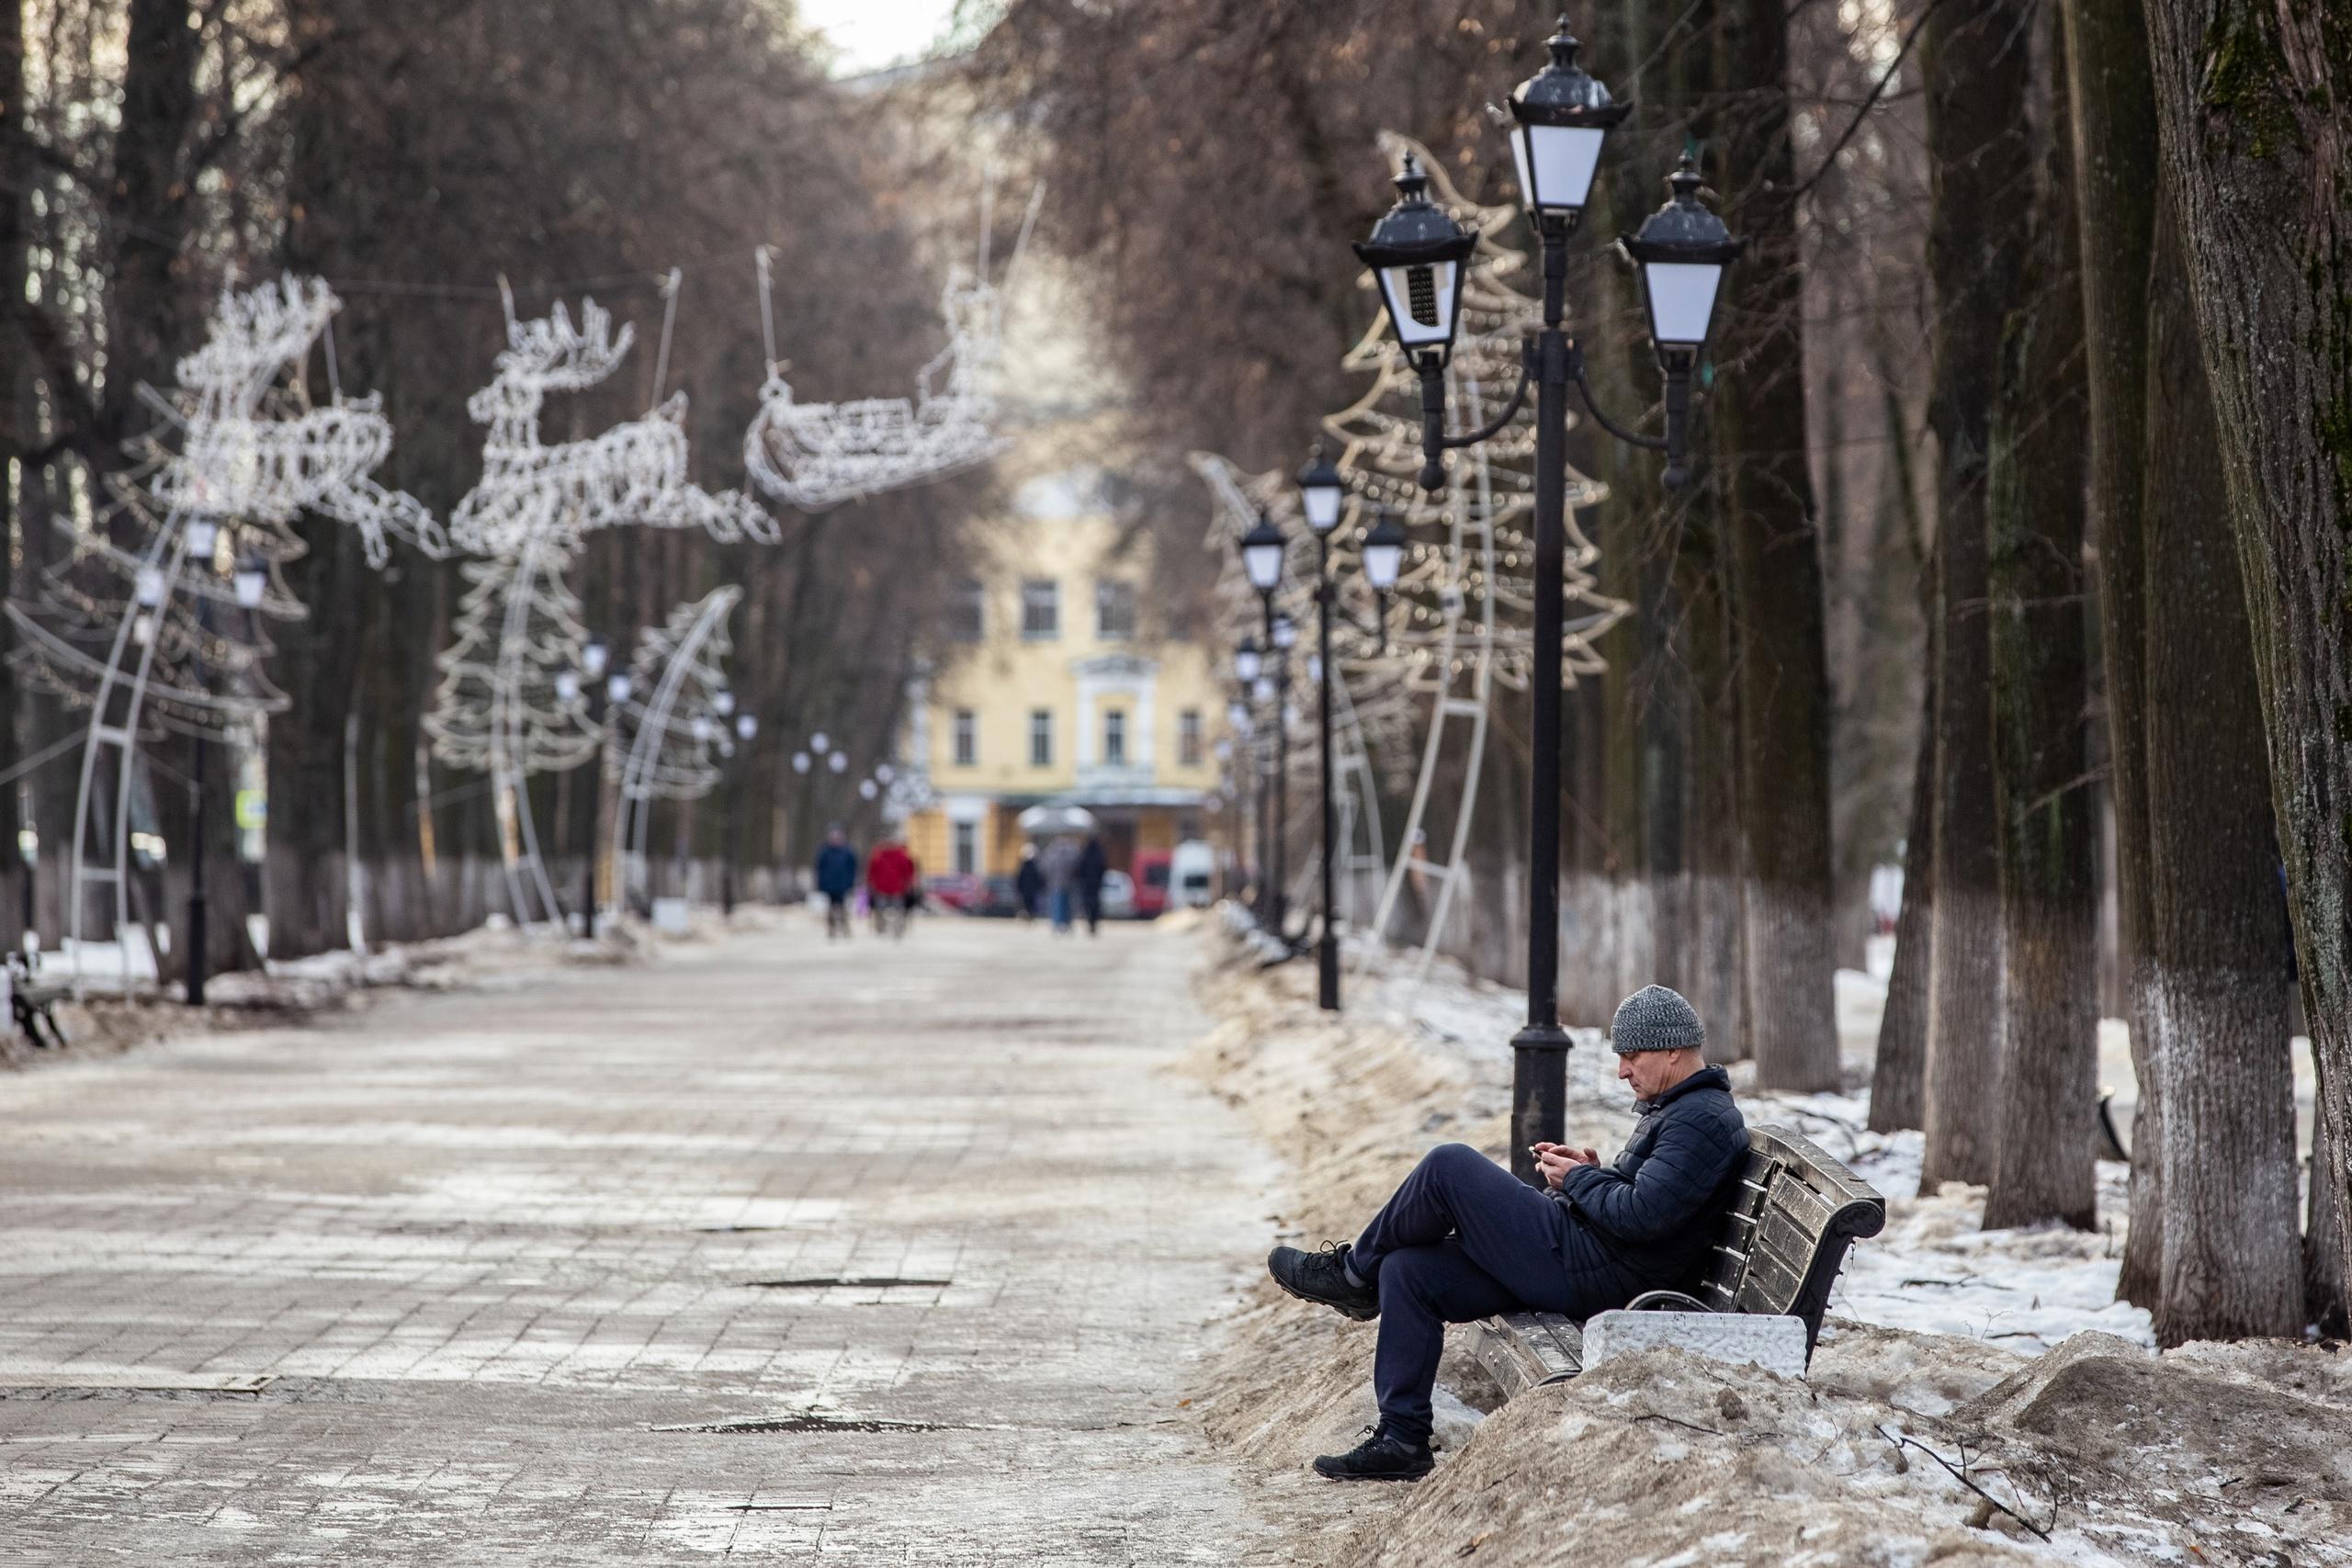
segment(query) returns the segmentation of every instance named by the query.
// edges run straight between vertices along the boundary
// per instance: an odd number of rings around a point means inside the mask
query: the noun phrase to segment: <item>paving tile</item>
[[[1184,942],[1131,928],[1083,943],[1009,923],[932,920],[905,943],[828,945],[798,922],[681,947],[648,968],[555,971],[514,987],[390,1001],[321,1027],[207,1036],[1,1079],[0,1225],[0,1372],[64,1380],[106,1370],[275,1378],[258,1393],[0,1389],[0,1562],[226,1564],[691,1562],[721,1555],[859,1563],[1221,1563],[1276,1560],[1247,1489],[1183,1426],[1086,1430],[1173,1413],[1209,1322],[1256,1251],[1272,1165],[1223,1109],[1159,1068],[1194,1032]],[[752,1432],[657,1431],[660,1427],[810,1413],[872,1425]],[[947,1285],[755,1288],[756,1279],[947,1280]]]

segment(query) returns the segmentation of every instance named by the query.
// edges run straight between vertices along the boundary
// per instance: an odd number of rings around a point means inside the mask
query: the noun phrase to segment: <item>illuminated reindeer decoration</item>
[[[137,389],[164,423],[125,444],[133,464],[105,478],[111,504],[95,519],[62,508],[55,519],[73,553],[50,571],[40,606],[6,605],[20,635],[13,660],[33,683],[87,712],[67,897],[67,935],[80,981],[93,889],[107,888],[124,978],[130,978],[130,817],[137,751],[165,728],[209,741],[288,705],[262,669],[270,649],[262,622],[300,620],[308,612],[283,584],[280,568],[307,549],[290,525],[306,511],[356,526],[373,567],[384,566],[394,536],[437,557],[446,549],[441,529],[420,503],[369,477],[391,450],[392,430],[377,396],[342,396],[330,323],[342,304],[322,280],[290,276],[244,292],[224,288],[203,345],[177,361],[174,390]],[[323,338],[331,401],[315,405],[304,376],[311,349]]]
[[[518,924],[560,920],[561,910],[540,859],[526,783],[531,773],[573,767],[597,754],[602,736],[574,680],[587,636],[563,573],[588,531],[632,524],[703,528],[720,542],[778,537],[773,519],[741,492],[708,493],[686,480],[685,394],[588,440],[549,445],[541,442],[537,416],[547,394],[594,387],[614,374],[633,342],[628,325],[614,334],[608,312],[586,300],[577,328],[560,302],[544,318],[517,321],[507,299],[508,347],[498,356],[493,382],[468,400],[470,416],[488,427],[483,478],[451,514],[451,536],[463,547],[486,558],[462,569],[472,585],[461,604],[455,642],[439,659],[443,681],[425,725],[436,754],[447,764],[491,773],[502,822],[501,851],[513,911]],[[675,273],[667,290],[674,308]]]

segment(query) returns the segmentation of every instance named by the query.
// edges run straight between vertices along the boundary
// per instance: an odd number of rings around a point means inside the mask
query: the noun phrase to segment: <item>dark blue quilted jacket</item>
[[[1727,1075],[1720,1066],[1702,1068],[1651,1101],[1635,1106],[1642,1116],[1625,1147],[1610,1165],[1569,1168],[1558,1195],[1614,1257],[1640,1276],[1648,1288],[1682,1287],[1699,1273],[1749,1149],[1743,1117],[1734,1101]]]

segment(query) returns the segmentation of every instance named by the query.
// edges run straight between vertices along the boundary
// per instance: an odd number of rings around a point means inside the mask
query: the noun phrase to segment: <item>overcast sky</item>
[[[798,8],[803,18],[825,33],[842,51],[836,71],[845,75],[871,70],[924,52],[939,37],[952,16],[956,0],[799,0]]]

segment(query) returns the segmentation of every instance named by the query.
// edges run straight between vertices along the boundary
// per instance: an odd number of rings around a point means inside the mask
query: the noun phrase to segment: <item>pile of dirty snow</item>
[[[1603,1564],[1965,1563],[2022,1561],[2352,1563],[2352,1353],[2296,1346],[2198,1346],[2154,1356],[2145,1313],[2113,1301],[2125,1171],[2102,1166],[2102,1211],[2120,1216],[2108,1232],[1982,1230],[1983,1190],[1953,1184],[1921,1197],[1917,1134],[1869,1134],[1863,1095],[1764,1096],[1734,1069],[1749,1119],[1798,1127],[1888,1196],[1887,1231],[1851,1255],[1807,1382],[1787,1381],[1659,1350],[1508,1402],[1456,1346],[1440,1371],[1437,1472],[1415,1487],[1334,1487],[1305,1469],[1312,1456],[1348,1449],[1376,1415],[1368,1382],[1376,1329],[1286,1298],[1258,1274],[1224,1325],[1211,1376],[1192,1404],[1206,1433],[1297,1527],[1304,1561]],[[1268,1245],[1349,1238],[1430,1145],[1457,1140],[1506,1157],[1510,1035],[1522,998],[1440,967],[1424,984],[1352,976],[1348,1014],[1318,1011],[1310,964],[1262,967],[1259,951],[1210,926],[1198,991],[1216,1025],[1179,1066],[1233,1106],[1288,1161],[1292,1182],[1269,1213]],[[1568,1140],[1613,1150],[1631,1128],[1631,1099],[1596,1036],[1569,1055]]]

